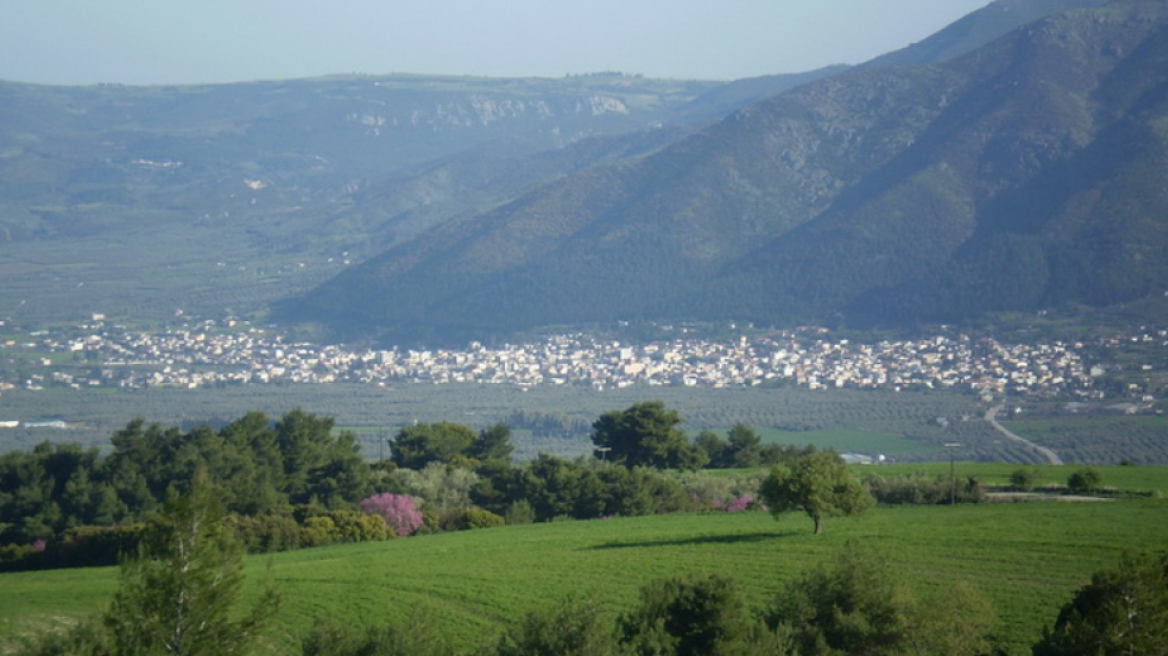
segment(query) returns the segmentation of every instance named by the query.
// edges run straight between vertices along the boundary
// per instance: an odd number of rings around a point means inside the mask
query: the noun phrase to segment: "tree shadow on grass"
[[[691,546],[709,544],[736,544],[779,540],[806,533],[805,532],[791,531],[765,532],[729,535],[701,535],[679,539],[609,542],[590,547],[591,550],[600,550],[630,548],[665,547],[676,546]]]

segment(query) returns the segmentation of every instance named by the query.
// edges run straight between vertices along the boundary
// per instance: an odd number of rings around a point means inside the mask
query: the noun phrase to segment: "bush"
[[[1014,471],[1009,478],[1011,486],[1016,490],[1023,491],[1029,491],[1033,489],[1040,473],[1035,467],[1027,467]]]
[[[1073,473],[1068,477],[1067,486],[1070,492],[1075,493],[1084,493],[1093,491],[1099,488],[1102,481],[1102,476],[1098,471],[1092,468],[1083,468]]]
[[[531,611],[519,625],[508,631],[488,654],[497,656],[614,656],[618,653],[615,633],[611,627],[602,621],[599,607],[594,601],[569,598],[548,610]]]
[[[726,656],[742,654],[784,654],[790,651],[785,629],[773,634],[752,616],[734,582],[730,579],[716,575],[665,580],[649,584],[642,588],[640,606],[618,620],[620,640],[628,653],[639,656],[663,654],[682,656]]]
[[[974,477],[958,479],[955,486],[953,480],[944,475],[930,478],[924,472],[884,478],[878,475],[872,475],[865,480],[872,494],[879,503],[890,505],[931,505],[948,504],[952,499],[959,503],[977,503],[984,500],[984,493],[979,481]]]
[[[294,517],[289,514],[273,512],[253,516],[233,515],[228,518],[228,522],[232,527],[236,536],[241,542],[249,553],[266,553],[300,548],[303,537],[303,530]]]
[[[437,513],[433,519],[427,516],[427,525],[439,531],[456,531],[504,526],[506,522],[503,517],[480,508],[441,511]]]
[[[705,472],[680,472],[672,477],[680,484],[686,495],[698,510],[717,509],[724,509],[728,503],[737,498],[748,497],[757,499],[762,480],[767,476],[766,472],[757,472],[749,474],[723,475],[715,476]]]
[[[470,508],[464,511],[465,528],[470,529],[476,529],[497,527],[504,526],[506,522],[503,517],[479,508]]]

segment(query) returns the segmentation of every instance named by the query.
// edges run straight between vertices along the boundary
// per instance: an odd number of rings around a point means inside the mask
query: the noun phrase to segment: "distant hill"
[[[281,306],[280,317],[329,323],[341,334],[393,340],[484,337],[535,326],[625,319],[702,320],[735,318],[767,322],[893,323],[969,319],[994,310],[1032,310],[1062,304],[1111,305],[1168,291],[1168,187],[1162,175],[1168,168],[1168,10],[1162,2],[1115,2],[999,2],[953,28],[887,61],[941,58],[931,65],[863,66],[801,86],[745,107],[717,124],[656,151],[565,177],[490,211],[443,224],[341,275],[311,293]],[[1029,16],[1069,7],[976,48],[974,35],[1001,32],[1005,15]]]
[[[217,314],[239,302],[257,309],[273,298],[318,282],[328,269],[303,265],[372,254],[454,216],[499,204],[525,189],[607,158],[674,140],[693,102],[722,83],[654,80],[614,73],[551,79],[500,79],[408,76],[331,78],[187,87],[54,87],[0,82],[0,266],[0,317],[19,309],[22,319],[49,320],[101,311],[118,316],[166,315],[177,307]],[[627,144],[612,144],[612,136],[631,133],[642,135]],[[173,273],[142,282],[163,267]],[[524,163],[541,152],[556,154]]]

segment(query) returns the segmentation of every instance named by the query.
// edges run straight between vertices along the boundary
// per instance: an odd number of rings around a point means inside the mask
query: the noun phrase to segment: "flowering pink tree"
[[[423,516],[417,508],[413,497],[388,493],[381,493],[365,499],[360,502],[360,508],[365,513],[382,517],[388,526],[399,536],[406,536],[415,532],[423,524]]]
[[[722,510],[729,513],[735,513],[745,511],[751,509],[754,504],[754,499],[750,496],[742,496],[733,498],[728,501],[716,500],[711,503],[711,507],[716,510]]]

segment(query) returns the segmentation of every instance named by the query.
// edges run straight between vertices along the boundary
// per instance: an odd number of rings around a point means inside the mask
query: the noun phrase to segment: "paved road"
[[[1037,445],[1012,432],[999,423],[996,418],[998,413],[1002,410],[1003,406],[999,404],[988,409],[985,415],[985,420],[1006,437],[1011,440],[1021,443],[1046,458],[1050,465],[1064,465],[1063,461],[1055,452],[1048,448]]]

